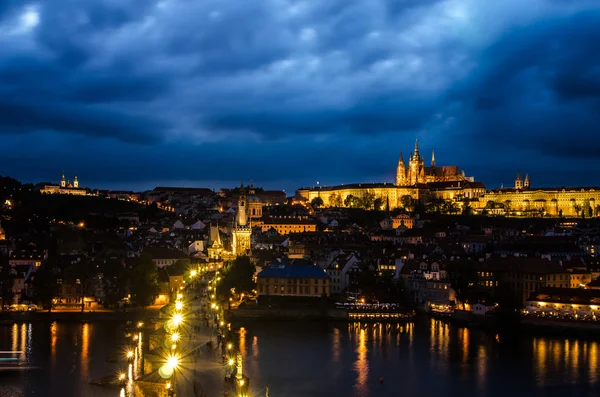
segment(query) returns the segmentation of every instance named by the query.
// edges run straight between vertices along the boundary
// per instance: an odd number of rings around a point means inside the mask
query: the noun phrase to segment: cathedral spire
[[[419,159],[419,151],[418,144],[418,140],[417,138],[415,144],[414,155],[415,159]]]
[[[525,188],[530,188],[530,180],[528,172],[526,172],[525,178],[523,186]]]
[[[401,149],[396,174],[396,186],[402,186],[406,184],[406,167],[403,158],[403,154]]]
[[[434,150],[432,150],[431,166],[434,167],[435,167],[435,157]]]

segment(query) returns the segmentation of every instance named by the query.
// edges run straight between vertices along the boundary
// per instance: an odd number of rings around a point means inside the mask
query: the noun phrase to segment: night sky
[[[223,187],[254,179],[256,185],[291,191],[305,185],[393,181],[400,148],[407,157],[417,137],[428,164],[432,148],[438,165],[457,165],[490,188],[512,184],[517,171],[530,173],[533,186],[599,185],[600,154],[600,1],[569,0],[307,0],[50,0],[46,1],[0,0],[0,175],[9,175],[26,182],[59,181],[62,169],[70,179],[76,171],[84,187],[143,190],[162,185]]]

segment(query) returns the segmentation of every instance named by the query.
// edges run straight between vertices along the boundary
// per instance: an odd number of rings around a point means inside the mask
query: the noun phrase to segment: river
[[[436,320],[424,318],[407,325],[373,325],[314,323],[249,323],[239,331],[239,343],[244,362],[244,372],[250,377],[252,396],[264,396],[268,386],[271,397],[331,397],[335,396],[374,397],[397,396],[546,396],[592,396],[597,394],[598,378],[599,342],[594,340],[526,336],[510,338],[454,326]],[[38,371],[0,377],[0,397],[43,396],[113,397],[119,395],[118,390],[89,385],[89,380],[117,373],[120,365],[105,361],[122,343],[123,335],[116,323],[85,323],[21,324],[0,327],[0,350],[23,351],[25,360],[42,368]]]

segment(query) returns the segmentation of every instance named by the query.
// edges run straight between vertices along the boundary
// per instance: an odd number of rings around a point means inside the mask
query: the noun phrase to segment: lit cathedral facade
[[[432,154],[430,166],[425,166],[425,160],[420,154],[418,144],[416,140],[414,151],[410,153],[408,164],[404,162],[402,151],[401,151],[396,173],[396,186],[413,186],[435,182],[453,182],[466,181],[473,182],[473,178],[467,178],[464,173],[459,170],[458,166],[436,166],[435,161],[435,156],[432,150]]]

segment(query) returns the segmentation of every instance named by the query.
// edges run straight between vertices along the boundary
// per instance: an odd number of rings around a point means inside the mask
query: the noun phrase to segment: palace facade
[[[485,194],[485,186],[479,182],[475,182],[473,177],[466,177],[464,171],[460,170],[458,166],[436,166],[434,152],[432,156],[430,166],[425,166],[425,160],[420,154],[417,140],[413,153],[410,153],[408,164],[404,162],[402,151],[396,168],[396,183],[363,183],[324,187],[303,188],[296,191],[298,195],[309,202],[318,196],[322,199],[325,206],[344,206],[345,199],[349,196],[362,197],[369,193],[374,194],[376,198],[380,198],[382,203],[388,200],[391,208],[401,207],[402,196],[409,196],[414,200],[419,200],[424,197],[433,197],[446,199],[477,198]]]
[[[482,211],[486,208],[490,213],[501,214],[526,215],[534,213],[552,216],[579,216],[583,214],[587,217],[600,216],[600,187],[570,187],[548,188],[532,188],[529,174],[526,174],[524,181],[518,173],[513,187],[489,190],[471,205],[474,209]]]

